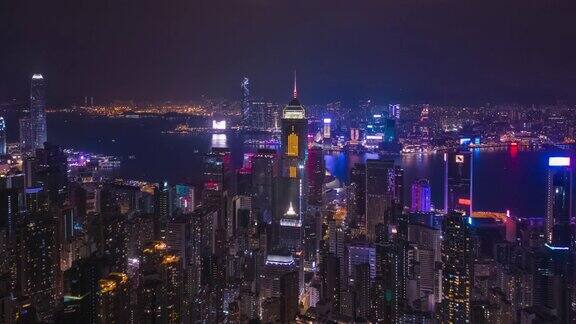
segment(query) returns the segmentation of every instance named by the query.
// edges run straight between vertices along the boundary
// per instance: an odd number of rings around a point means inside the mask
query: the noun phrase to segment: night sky
[[[66,0],[52,1],[0,0],[0,99],[27,97],[31,73],[40,72],[47,78],[49,106],[78,102],[86,95],[94,95],[96,102],[103,103],[115,99],[156,100],[179,100],[196,99],[204,95],[234,99],[239,97],[239,84],[242,76],[251,77],[254,96],[283,101],[289,99],[292,70],[298,70],[301,97],[305,103],[321,103],[337,99],[350,100],[368,97],[381,101],[448,103],[509,102],[553,102],[557,100],[576,101],[576,1],[530,0],[518,1],[416,0],[203,0]]]

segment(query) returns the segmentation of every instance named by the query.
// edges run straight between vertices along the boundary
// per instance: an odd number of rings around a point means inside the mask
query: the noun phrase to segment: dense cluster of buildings
[[[282,109],[279,122],[281,148],[261,148],[247,155],[241,169],[234,168],[229,147],[214,147],[205,155],[200,188],[186,184],[152,183],[112,179],[81,155],[68,153],[46,141],[45,109],[41,75],[33,76],[30,112],[21,123],[21,162],[0,176],[0,323],[249,323],[333,322],[430,323],[576,323],[576,243],[573,208],[573,167],[570,155],[549,157],[546,191],[546,218],[524,219],[505,213],[475,211],[474,207],[473,156],[465,144],[444,154],[444,207],[431,205],[431,186],[426,178],[405,184],[403,168],[384,156],[357,163],[349,170],[349,182],[339,186],[325,173],[324,146],[315,139],[308,112],[300,102],[295,85],[293,99]],[[389,118],[377,117],[371,125],[375,135],[393,139],[390,121],[400,117],[400,106],[392,105]],[[323,138],[330,138],[329,121],[322,121]],[[244,114],[255,114],[246,93]],[[403,197],[403,186],[410,186],[410,202]],[[247,79],[242,88],[249,91]]]

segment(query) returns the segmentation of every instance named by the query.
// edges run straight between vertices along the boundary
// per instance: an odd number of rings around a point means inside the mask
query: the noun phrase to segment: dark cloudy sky
[[[255,96],[281,100],[289,97],[292,70],[297,68],[303,100],[308,103],[323,102],[340,98],[347,100],[368,97],[383,101],[418,102],[460,102],[499,101],[539,102],[576,99],[576,1],[530,0],[341,0],[60,0],[0,1],[0,98],[25,97],[28,90],[28,78],[36,71],[44,73],[48,81],[49,100],[53,103],[66,103],[91,94],[101,101],[116,99],[193,99],[204,95],[233,98],[239,97],[239,81],[243,75],[250,76]]]

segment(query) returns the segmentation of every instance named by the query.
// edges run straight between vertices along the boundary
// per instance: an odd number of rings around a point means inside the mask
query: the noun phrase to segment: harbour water
[[[121,176],[125,178],[154,181],[185,182],[198,185],[201,180],[202,161],[204,155],[211,147],[213,134],[165,134],[183,120],[171,120],[152,118],[130,119],[113,119],[82,116],[67,114],[48,114],[49,140],[62,146],[97,153],[110,154],[122,158]],[[516,148],[474,151],[474,174],[473,197],[475,210],[505,211],[510,210],[512,214],[522,217],[542,217],[545,209],[545,196],[546,158],[550,153],[543,151],[528,151]],[[443,172],[443,155],[439,153],[426,155],[406,155],[395,158],[405,171],[404,193],[405,201],[409,202],[410,183],[417,178],[429,178],[432,188],[432,201],[435,206],[442,208]],[[349,168],[356,163],[375,156],[369,154],[360,156],[343,153],[336,153],[325,156],[327,170],[342,181],[347,182]],[[228,132],[225,143],[231,148],[235,164],[239,165],[242,160],[242,154],[247,150],[240,135]],[[187,123],[197,126],[209,126],[209,121],[202,118],[192,118]]]

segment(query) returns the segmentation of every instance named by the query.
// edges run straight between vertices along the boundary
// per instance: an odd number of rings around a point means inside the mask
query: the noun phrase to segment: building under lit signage
[[[468,151],[462,151],[458,152],[453,152],[445,153],[444,157],[445,165],[445,193],[444,202],[446,211],[459,211],[463,212],[467,215],[471,215],[473,201],[472,198],[472,154]]]

